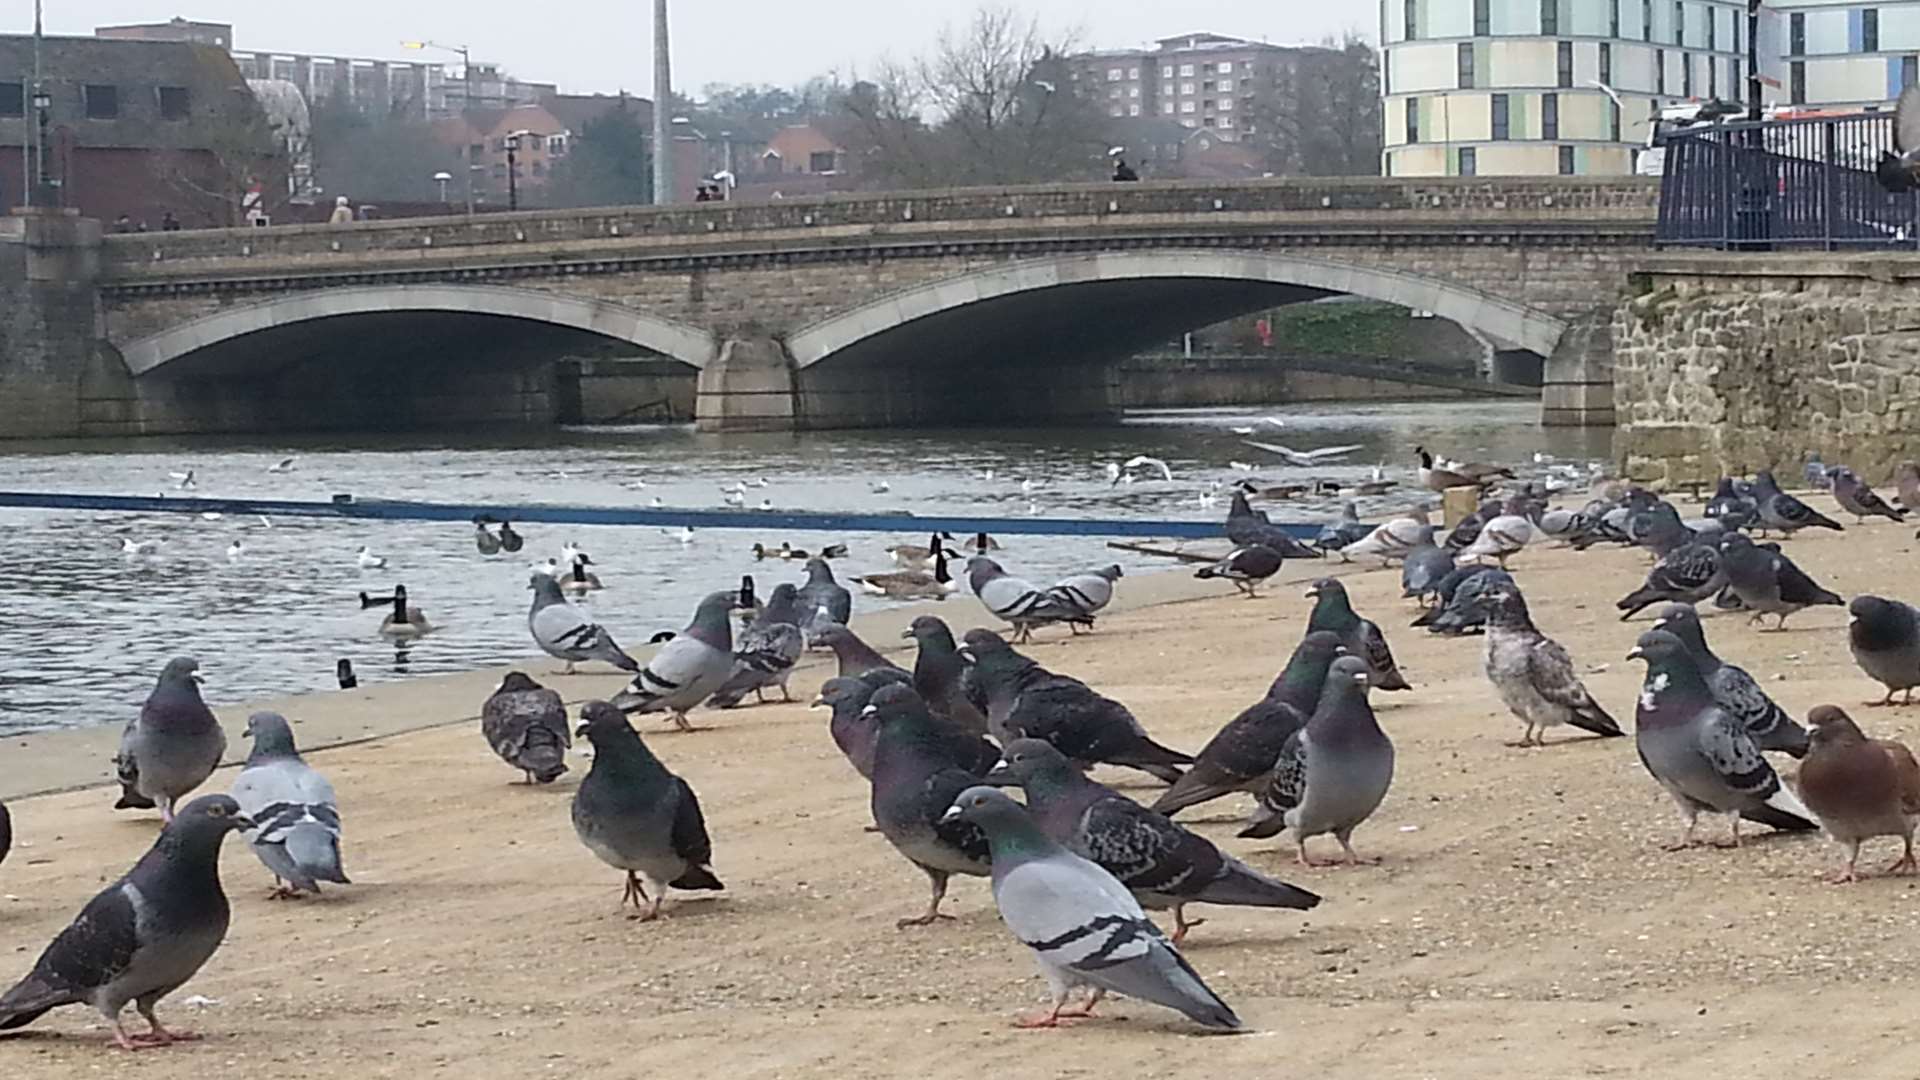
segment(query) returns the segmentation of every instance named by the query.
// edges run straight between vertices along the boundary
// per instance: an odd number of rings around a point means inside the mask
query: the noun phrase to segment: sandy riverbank
[[[1438,640],[1408,629],[1396,574],[1343,569],[1358,606],[1384,624],[1417,692],[1376,697],[1401,763],[1389,801],[1355,840],[1381,867],[1298,871],[1280,847],[1233,839],[1227,801],[1191,812],[1222,845],[1328,897],[1312,914],[1206,909],[1188,957],[1260,1035],[1205,1040],[1164,1010],[1119,1002],[1102,1021],[1048,1034],[1010,1031],[1007,1016],[1045,995],[1029,958],[997,921],[984,881],[958,881],[948,906],[958,922],[898,932],[891,921],[921,903],[924,880],[865,825],[866,789],[800,704],[703,715],[713,729],[690,735],[647,734],[659,753],[700,791],[728,892],[647,926],[618,917],[619,881],[572,838],[566,805],[579,770],[547,789],[518,788],[469,723],[495,677],[485,672],[282,702],[307,743],[369,739],[311,755],[340,789],[355,887],[299,904],[267,902],[265,873],[241,844],[229,845],[225,870],[236,913],[229,943],[164,1015],[210,1034],[204,1043],[139,1056],[146,1078],[521,1076],[952,1077],[987,1075],[1477,1077],[1741,1074],[1912,1076],[1916,1037],[1909,1033],[1920,889],[1910,878],[1834,888],[1816,880],[1832,852],[1813,837],[1762,838],[1739,851],[1661,852],[1677,818],[1625,740],[1571,742],[1532,752],[1502,746],[1519,732],[1479,673],[1479,640]],[[1033,655],[1125,701],[1162,740],[1192,750],[1264,687],[1300,632],[1308,604],[1292,584],[1244,602],[1180,575],[1126,581],[1130,605],[1069,644],[1050,631]],[[12,802],[18,847],[0,870],[0,979],[15,979],[80,904],[151,842],[153,820],[109,814],[107,793],[85,789]],[[1642,554],[1541,550],[1515,560],[1540,624],[1589,668],[1588,686],[1628,723],[1639,669],[1621,658],[1644,623],[1618,624],[1611,602],[1640,581]],[[1840,608],[1797,615],[1786,634],[1756,633],[1737,615],[1708,621],[1716,651],[1751,670],[1795,714],[1827,700],[1846,705],[1871,732],[1915,739],[1920,711],[1859,708],[1879,692],[1849,662]],[[1912,596],[1912,529],[1886,524],[1792,541],[1792,555],[1835,590]],[[0,1075],[62,1080],[125,1066],[85,1009],[67,1009],[0,1045]],[[64,788],[104,769],[80,751],[106,734],[59,734],[8,740],[0,790]],[[611,690],[617,679],[566,680],[569,699]],[[976,622],[975,602],[960,596],[943,607],[960,628]],[[825,671],[816,664],[793,680],[810,692]]]

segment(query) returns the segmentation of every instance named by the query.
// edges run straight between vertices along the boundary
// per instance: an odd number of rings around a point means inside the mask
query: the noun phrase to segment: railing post
[[[1821,200],[1822,225],[1825,251],[1835,251],[1834,206],[1838,191],[1836,120],[1822,120],[1822,164],[1823,188]]]

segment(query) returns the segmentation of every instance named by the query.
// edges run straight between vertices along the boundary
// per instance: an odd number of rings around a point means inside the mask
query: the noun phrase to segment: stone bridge
[[[546,212],[324,226],[106,236],[79,219],[15,216],[0,235],[0,288],[12,311],[0,317],[0,429],[13,434],[86,434],[551,421],[555,358],[656,353],[699,369],[698,422],[711,430],[1073,420],[1112,414],[1111,362],[1227,317],[1345,293],[1433,312],[1466,326],[1496,348],[1537,353],[1545,364],[1544,420],[1611,423],[1610,321],[1632,264],[1651,248],[1657,191],[1648,181],[1557,178],[1192,182],[910,192],[736,204]]]

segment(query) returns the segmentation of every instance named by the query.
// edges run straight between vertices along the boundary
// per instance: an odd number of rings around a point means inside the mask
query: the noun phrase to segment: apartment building
[[[1210,33],[1194,33],[1163,39],[1141,48],[1097,51],[1071,57],[1070,72],[1077,92],[1100,103],[1110,118],[1161,118],[1191,129],[1213,131],[1222,142],[1232,142],[1254,132],[1253,104],[1260,93],[1285,84],[1303,56],[1330,51],[1318,46],[1276,45]]]

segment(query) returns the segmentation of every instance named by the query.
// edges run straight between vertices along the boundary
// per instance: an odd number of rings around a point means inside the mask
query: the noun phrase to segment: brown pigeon
[[[1906,746],[1894,740],[1869,740],[1842,709],[1827,704],[1814,708],[1808,717],[1812,729],[1810,750],[1798,773],[1801,798],[1833,839],[1848,849],[1847,865],[1828,879],[1837,883],[1857,881],[1856,866],[1862,841],[1879,836],[1899,836],[1905,845],[1902,857],[1886,869],[1890,873],[1915,874],[1914,833],[1920,821],[1920,763]]]

